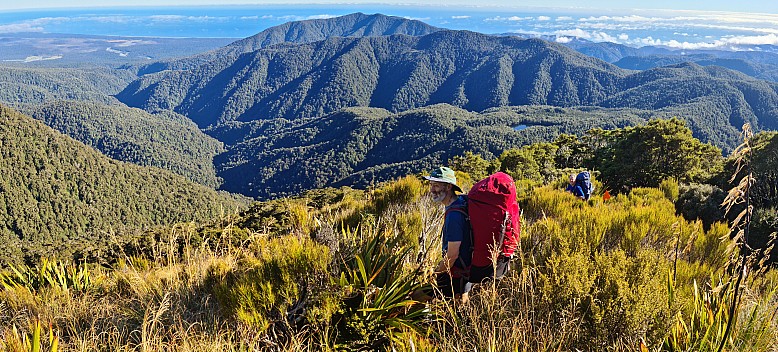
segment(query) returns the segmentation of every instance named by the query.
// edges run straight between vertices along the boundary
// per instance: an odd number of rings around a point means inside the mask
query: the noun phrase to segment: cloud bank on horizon
[[[377,12],[421,20],[435,26],[454,29],[464,29],[487,33],[518,33],[534,36],[542,36],[564,43],[578,38],[596,42],[611,42],[635,46],[663,46],[680,49],[708,49],[751,50],[760,45],[778,45],[778,16],[760,13],[665,10],[634,10],[630,11],[532,8],[517,9],[481,10],[452,6],[445,7],[397,6],[356,6],[352,4],[339,6],[329,5],[308,6],[296,5],[279,6],[229,7],[130,8],[66,10],[0,13],[0,34],[26,32],[92,34],[134,36],[246,37],[255,34],[263,29],[289,21],[328,18],[358,11],[369,13]]]

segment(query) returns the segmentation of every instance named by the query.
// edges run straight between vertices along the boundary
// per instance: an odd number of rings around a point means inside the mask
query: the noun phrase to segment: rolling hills
[[[378,108],[348,108],[323,117],[283,123],[273,120],[231,124],[210,130],[211,135],[229,135],[237,129],[247,134],[246,140],[234,140],[235,144],[224,153],[215,158],[218,176],[224,179],[222,189],[250,196],[266,198],[299,193],[307,189],[344,185],[362,187],[393,178],[430,169],[468,150],[491,159],[508,149],[535,142],[553,140],[559,133],[582,133],[591,128],[614,128],[640,124],[651,118],[664,116],[651,112],[628,109],[605,109],[601,108],[569,109],[548,106],[497,108],[480,113],[475,113],[447,104],[439,104],[397,113]]]
[[[118,93],[129,83],[138,77],[125,70],[117,70],[104,67],[58,68],[32,68],[8,66],[0,66],[0,102],[8,105],[31,104],[40,104],[51,101],[58,100],[96,101],[106,103],[113,103],[117,102],[111,95]]]

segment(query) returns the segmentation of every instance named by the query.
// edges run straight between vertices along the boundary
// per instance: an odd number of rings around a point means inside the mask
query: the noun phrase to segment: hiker
[[[581,187],[578,185],[576,185],[576,174],[570,174],[569,176],[568,183],[569,183],[565,190],[571,193],[577,197],[583,200],[585,200],[585,196],[583,191]]]
[[[569,176],[568,183],[566,190],[574,195],[578,198],[584,200],[589,200],[590,197],[593,190],[590,173],[587,171],[583,171],[577,174],[572,174]]]
[[[456,194],[463,192],[457,183],[454,171],[447,167],[441,167],[432,171],[430,175],[423,178],[430,181],[429,189],[433,200],[443,204],[446,208],[442,233],[442,243],[443,259],[434,270],[437,286],[443,296],[467,299],[467,294],[472,286],[467,279],[467,271],[470,265],[471,257],[471,239],[470,228],[466,211],[451,211],[459,209],[466,209],[466,197]],[[427,294],[435,292],[424,292]]]

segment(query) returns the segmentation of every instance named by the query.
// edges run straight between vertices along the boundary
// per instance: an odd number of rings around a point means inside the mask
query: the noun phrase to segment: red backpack
[[[509,258],[513,255],[519,244],[520,238],[520,211],[517,201],[517,194],[513,179],[508,175],[502,172],[498,172],[478,182],[471,188],[468,194],[468,215],[472,231],[473,246],[472,261],[473,266],[483,267],[492,265],[492,251],[497,250],[502,255]]]

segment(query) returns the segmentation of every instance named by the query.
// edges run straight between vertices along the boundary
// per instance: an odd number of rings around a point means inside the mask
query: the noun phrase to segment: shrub
[[[677,179],[671,177],[663,180],[662,181],[659,186],[666,198],[672,202],[674,202],[678,199],[679,193],[679,185]]]
[[[677,213],[683,215],[686,220],[701,220],[705,229],[709,228],[713,222],[724,220],[724,213],[721,204],[726,196],[725,192],[715,186],[707,184],[698,184],[693,183],[689,184],[684,184],[679,187],[679,195],[676,204]]]
[[[39,264],[32,268],[24,266],[18,268],[11,266],[10,271],[0,272],[0,283],[4,287],[8,289],[22,288],[34,293],[46,288],[50,288],[61,291],[86,292],[97,289],[104,280],[104,276],[99,270],[91,269],[89,265],[85,264],[78,265],[61,262],[54,260],[50,260],[43,258]]]
[[[591,256],[578,252],[556,255],[548,260],[538,276],[538,285],[543,305],[548,305],[556,315],[556,319],[570,319],[560,314],[566,311],[574,310],[581,321],[578,337],[572,341],[571,347],[586,350],[594,350],[619,344],[636,345],[639,338],[644,337],[654,340],[662,337],[667,329],[666,322],[671,315],[670,308],[667,304],[664,276],[659,273],[667,273],[668,264],[651,251],[641,251],[635,256],[628,256],[624,251],[617,250],[607,253],[597,253]]]
[[[267,330],[273,322],[284,320],[291,309],[298,314],[297,308],[317,302],[327,303],[331,300],[316,295],[328,291],[323,287],[330,259],[329,250],[324,246],[315,243],[307,238],[294,236],[285,236],[271,239],[261,239],[254,243],[250,251],[231,268],[221,264],[212,265],[208,272],[206,281],[213,286],[213,291],[219,303],[228,315],[242,322],[256,327],[261,331]],[[320,308],[312,307],[317,319],[327,319],[330,313]]]
[[[422,329],[420,324],[426,316],[422,305],[410,298],[411,294],[423,286],[417,279],[419,273],[418,268],[406,268],[404,263],[408,262],[412,253],[409,247],[400,245],[401,238],[391,233],[384,233],[374,228],[363,228],[358,231],[363,240],[352,257],[344,265],[339,284],[344,293],[344,302],[342,309],[334,319],[334,325],[338,328],[339,334],[338,339],[341,347],[350,350],[372,350],[383,349],[405,337],[409,331],[420,333]],[[351,230],[344,230],[344,237],[352,236]]]
[[[371,203],[371,213],[379,215],[387,210],[391,205],[407,205],[417,202],[425,190],[424,184],[417,178],[413,176],[407,176],[396,181],[387,183],[382,187],[373,192],[373,199]]]

